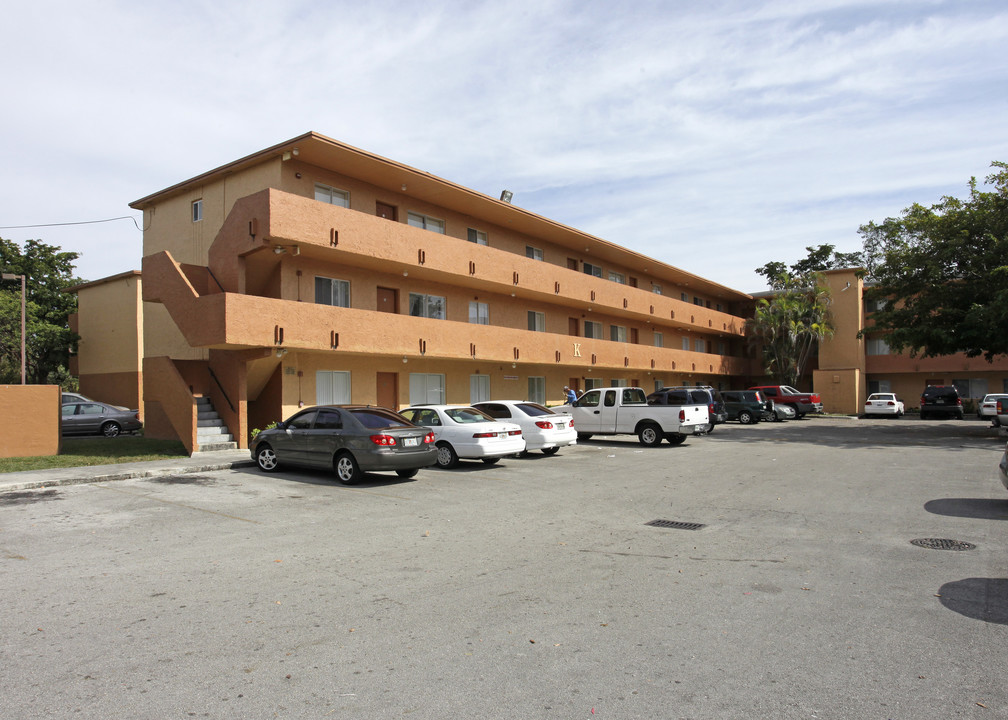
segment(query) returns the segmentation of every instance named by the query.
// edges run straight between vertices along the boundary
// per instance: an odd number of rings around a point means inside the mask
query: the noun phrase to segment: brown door
[[[568,387],[573,390],[580,396],[580,378],[576,377],[571,377],[573,378],[569,378]]]
[[[398,303],[398,290],[390,288],[377,287],[377,311],[386,312],[395,314],[399,314]]]
[[[580,336],[579,327],[579,320],[576,318],[569,318],[569,329],[568,334],[575,337]]]
[[[579,268],[579,264],[577,259],[571,258],[567,258],[567,265],[568,269],[571,269],[577,271]]]
[[[377,393],[376,391],[377,402],[379,406],[394,410],[398,410],[398,377],[397,373],[379,372],[377,374]]]
[[[630,344],[638,344],[639,340],[638,339],[638,332],[637,328],[630,328]]]
[[[377,216],[395,221],[397,221],[397,207],[378,201],[376,203],[376,212]]]

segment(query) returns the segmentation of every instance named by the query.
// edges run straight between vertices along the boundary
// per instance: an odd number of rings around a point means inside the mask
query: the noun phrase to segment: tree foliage
[[[1008,352],[1008,163],[992,162],[995,171],[985,179],[993,191],[979,191],[975,177],[970,180],[967,200],[946,196],[930,207],[915,204],[904,210],[900,218],[888,218],[878,224],[870,222],[859,229],[874,284],[866,289],[866,298],[890,301],[873,314],[874,330],[882,330],[891,349],[925,357],[962,352],[971,357],[982,355],[989,361]]]
[[[26,276],[26,382],[33,384],[64,384],[68,379],[69,354],[76,349],[78,336],[69,329],[68,317],[77,310],[77,296],[65,290],[83,281],[74,276],[74,262],[80,255],[34,240],[27,240],[23,249],[14,242],[0,238],[0,268],[2,272]],[[21,375],[21,288],[19,282],[7,280],[0,283],[0,383],[11,384],[19,383]]]
[[[783,384],[797,385],[807,363],[822,340],[833,335],[834,327],[829,309],[831,297],[822,275],[808,268],[800,275],[783,271],[767,278],[774,292],[770,298],[758,298],[753,318],[748,321],[750,341],[759,346],[763,356],[765,371]],[[768,263],[760,272],[776,264]]]
[[[828,270],[865,267],[867,260],[864,253],[860,252],[847,253],[837,252],[833,244],[822,244],[817,247],[806,246],[807,256],[790,266],[780,261],[772,261],[756,269],[757,273],[765,277],[771,290],[783,290],[788,284],[809,287],[814,286],[817,280],[817,274]]]

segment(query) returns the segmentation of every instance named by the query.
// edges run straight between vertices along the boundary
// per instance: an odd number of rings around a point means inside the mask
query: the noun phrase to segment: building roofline
[[[310,130],[299,136],[256,152],[129,203],[130,208],[142,210],[162,200],[179,194],[191,188],[272,159],[283,159],[295,156],[302,162],[331,168],[336,161],[347,168],[345,173],[397,193],[405,185],[411,197],[477,217],[534,237],[542,235],[554,239],[572,249],[583,247],[585,259],[595,258],[627,266],[629,258],[639,264],[646,281],[679,283],[729,301],[744,301],[752,299],[750,295],[555,221],[512,204],[471,189],[432,174],[337,141]],[[478,207],[478,214],[472,212],[473,203]]]
[[[63,292],[71,293],[75,293],[81,290],[114,282],[132,277],[141,278],[143,274],[138,270],[132,270],[92,281],[86,282],[66,288]]]

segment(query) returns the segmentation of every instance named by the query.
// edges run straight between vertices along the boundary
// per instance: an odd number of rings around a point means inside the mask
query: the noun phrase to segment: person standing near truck
[[[577,393],[568,386],[564,386],[565,402],[570,403],[574,403],[577,399]]]

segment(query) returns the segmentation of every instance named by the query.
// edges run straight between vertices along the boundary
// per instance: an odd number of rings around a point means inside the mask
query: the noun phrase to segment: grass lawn
[[[99,465],[139,461],[146,461],[189,456],[181,442],[146,438],[142,436],[123,435],[115,438],[95,437],[63,438],[61,454],[52,456],[0,458],[0,473],[68,467]]]

